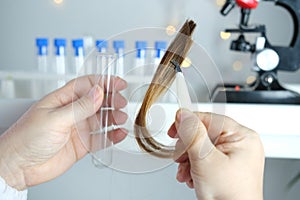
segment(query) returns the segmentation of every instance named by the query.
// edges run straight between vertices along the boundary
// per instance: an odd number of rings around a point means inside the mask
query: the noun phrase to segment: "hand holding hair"
[[[175,156],[177,151],[180,153],[180,157],[175,161],[179,163],[177,175],[177,181],[186,183],[190,188],[194,188],[198,199],[247,200],[263,200],[263,183],[264,161],[264,154],[263,147],[258,134],[252,130],[245,127],[228,117],[211,113],[194,113],[185,109],[182,109],[177,112],[175,121],[168,131],[169,136],[178,138],[175,150]],[[182,149],[186,149],[186,152],[182,155]]]

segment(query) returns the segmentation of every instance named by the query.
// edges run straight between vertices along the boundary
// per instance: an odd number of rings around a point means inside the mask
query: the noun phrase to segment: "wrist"
[[[22,190],[26,189],[26,185],[24,177],[24,173],[19,164],[20,158],[17,151],[16,152],[15,144],[10,143],[10,139],[9,134],[4,134],[0,136],[0,175],[5,181],[9,186],[18,190]]]

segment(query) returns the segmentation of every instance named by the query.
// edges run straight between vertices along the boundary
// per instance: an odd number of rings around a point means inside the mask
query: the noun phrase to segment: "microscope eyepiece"
[[[236,4],[235,0],[226,0],[226,1],[221,10],[220,13],[225,16],[234,8]]]

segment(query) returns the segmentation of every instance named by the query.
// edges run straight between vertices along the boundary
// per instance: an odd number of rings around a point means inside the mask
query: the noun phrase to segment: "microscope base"
[[[213,96],[212,102],[235,103],[251,103],[272,104],[300,104],[300,96],[298,93],[288,90],[274,90],[270,91],[266,90],[256,90],[252,91],[248,90],[246,91],[240,90],[238,91],[230,89],[226,89],[222,88],[222,90],[216,90],[215,94]]]

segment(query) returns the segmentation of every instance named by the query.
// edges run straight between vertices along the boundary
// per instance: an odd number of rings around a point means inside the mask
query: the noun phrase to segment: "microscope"
[[[263,0],[259,2],[274,2],[276,6],[280,6],[287,10],[292,17],[294,28],[294,33],[291,41],[288,47],[274,46],[268,41],[266,34],[266,29],[265,25],[250,25],[248,24],[251,11],[258,7],[258,0],[227,0],[220,11],[225,17],[235,7],[239,7],[241,10],[241,18],[238,28],[232,29],[226,29],[225,32],[234,33],[238,34],[237,39],[232,41],[231,44],[230,49],[236,51],[250,53],[253,55],[255,61],[253,69],[257,72],[257,77],[255,82],[249,85],[244,85],[228,84],[218,85],[213,92],[212,99],[213,102],[244,103],[255,103],[278,104],[300,104],[300,95],[293,91],[286,89],[281,85],[277,75],[278,70],[294,72],[300,68],[300,41],[299,37],[300,19],[300,0]],[[254,34],[260,35],[256,38],[256,42],[252,44],[245,39],[245,34]]]

